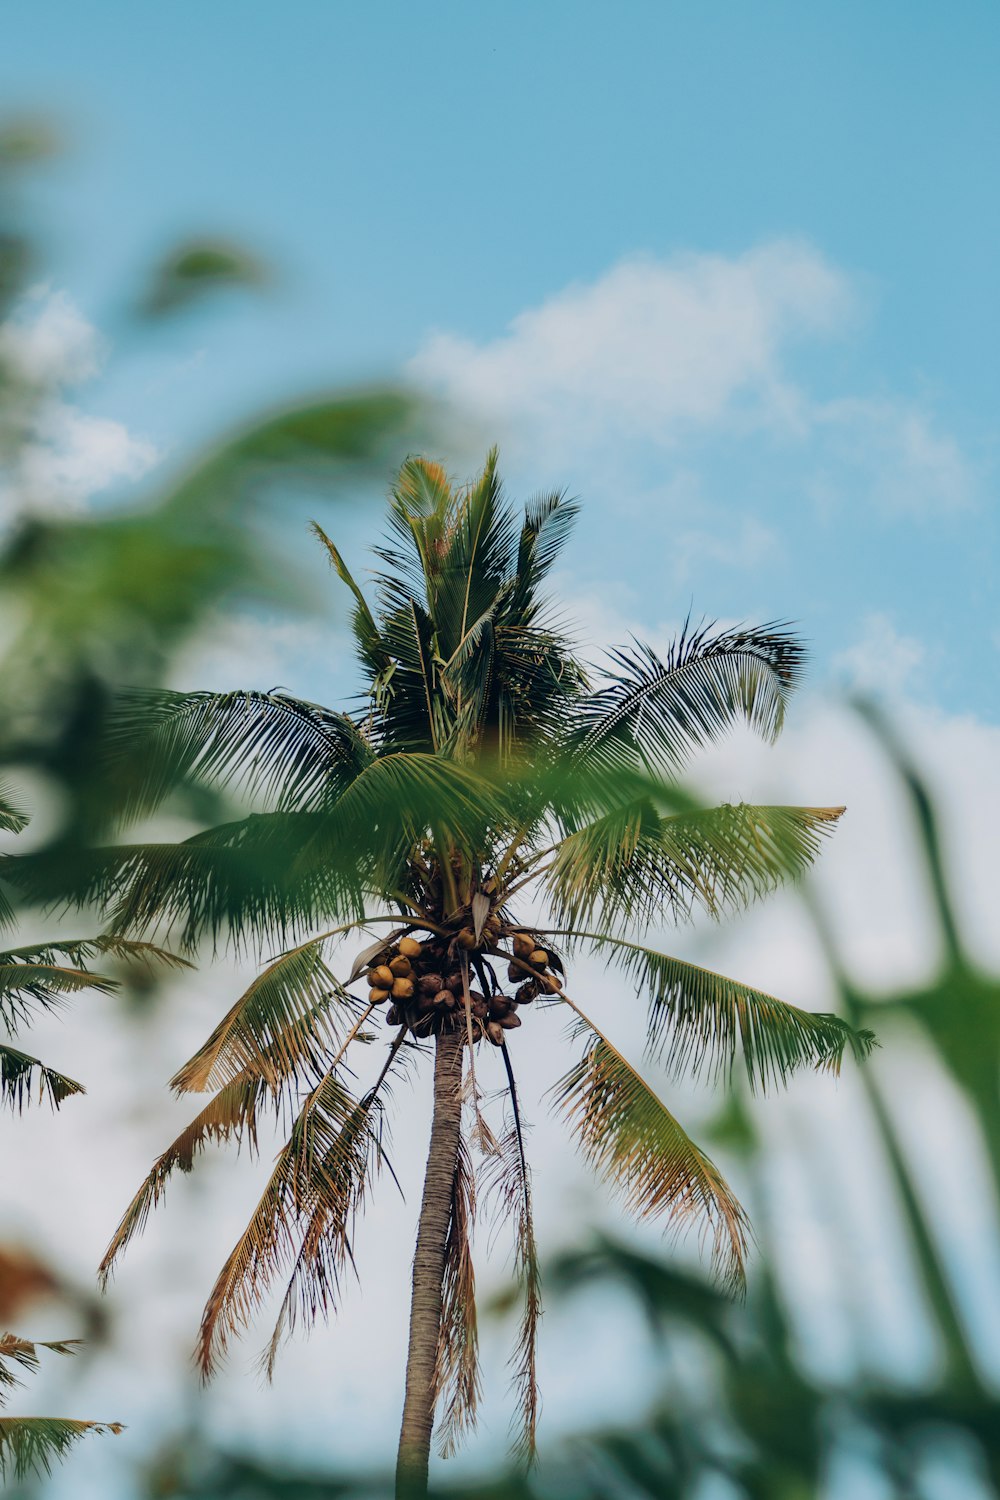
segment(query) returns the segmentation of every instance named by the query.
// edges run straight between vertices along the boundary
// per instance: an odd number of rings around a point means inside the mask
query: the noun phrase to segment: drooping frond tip
[[[556,1105],[575,1132],[583,1153],[597,1172],[622,1197],[627,1208],[638,1218],[666,1217],[668,1230],[678,1234],[696,1226],[701,1244],[708,1244],[715,1271],[723,1283],[738,1291],[743,1288],[750,1230],[745,1213],[715,1166],[695,1144],[647,1084],[599,1032],[595,1032],[584,1055],[555,1088]]]

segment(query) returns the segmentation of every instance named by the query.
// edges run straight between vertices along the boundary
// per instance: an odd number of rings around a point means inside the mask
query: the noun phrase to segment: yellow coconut
[[[473,929],[469,928],[464,928],[458,933],[457,940],[459,945],[466,950],[472,950],[476,948],[477,942]]]
[[[387,988],[391,987],[394,977],[393,971],[388,966],[383,964],[370,970],[368,976],[369,983],[374,987]]]
[[[529,935],[522,933],[516,933],[513,938],[513,949],[516,956],[522,959],[528,959],[536,947],[533,940]]]
[[[414,984],[408,977],[398,977],[393,980],[391,988],[391,992],[394,998],[398,1000],[407,1000],[413,997],[414,991]]]
[[[547,951],[537,948],[532,951],[529,957],[529,962],[534,966],[540,968],[544,968],[548,965],[549,957]]]
[[[422,951],[422,944],[417,940],[411,937],[403,937],[399,942],[398,947],[400,955],[412,960],[420,955]]]
[[[390,990],[385,988],[372,987],[369,992],[369,1003],[376,1005],[384,1003],[389,998]]]
[[[412,971],[412,966],[409,959],[406,956],[398,955],[391,960],[388,966],[394,977],[408,977]]]

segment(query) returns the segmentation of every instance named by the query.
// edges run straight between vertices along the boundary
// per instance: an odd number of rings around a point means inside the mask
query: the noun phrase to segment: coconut
[[[468,927],[464,927],[457,935],[457,942],[459,946],[468,951],[476,949],[478,945],[474,930]]]
[[[522,1023],[521,1019],[513,1010],[499,1018],[499,1024],[505,1030],[520,1027]]]
[[[529,961],[533,966],[543,969],[548,965],[549,960],[549,956],[546,950],[538,948],[533,950],[529,957]]]
[[[528,959],[531,955],[535,948],[535,944],[533,940],[529,935],[522,933],[515,933],[513,937],[513,947],[515,955],[522,959]]]
[[[395,1005],[391,1005],[386,1012],[386,1024],[392,1026],[400,1024],[402,1018],[399,1010]]]
[[[368,971],[368,978],[370,985],[374,986],[386,988],[390,987],[395,976],[390,968],[386,965],[379,965]]]
[[[472,1015],[481,1020],[485,1020],[488,1015],[488,1008],[486,1000],[482,995],[475,992],[470,992],[470,1006]]]
[[[487,917],[484,926],[484,930],[492,939],[496,940],[500,936],[502,929],[502,924],[500,919],[496,914],[492,914]]]
[[[368,1000],[370,1004],[377,1005],[384,1003],[389,997],[390,992],[389,989],[378,987],[372,987],[369,992]]]
[[[512,983],[516,983],[522,978],[523,972],[521,968],[512,963],[508,965],[507,974],[508,981]]]
[[[420,955],[423,950],[423,945],[417,940],[411,937],[404,937],[399,941],[398,948],[400,955],[412,960]]]
[[[504,1038],[504,1030],[501,1024],[496,1021],[488,1021],[485,1028],[487,1037],[493,1045],[498,1046],[502,1045]]]
[[[414,995],[414,985],[411,979],[407,977],[398,977],[393,980],[391,988],[391,992],[394,998],[400,1000],[408,1000]]]
[[[510,1013],[513,1008],[512,1002],[505,995],[497,994],[490,998],[488,1010],[490,1019],[498,1020]]]
[[[434,995],[444,988],[444,981],[442,977],[439,973],[428,973],[420,977],[418,981],[419,992]]]
[[[460,970],[455,970],[447,976],[445,983],[445,987],[449,989],[452,993],[458,996],[462,996],[464,989],[464,982],[462,974]]]
[[[537,981],[530,980],[520,986],[515,993],[515,1000],[518,1005],[522,1004],[529,1003],[535,1000],[539,993],[539,987]]]
[[[541,983],[545,991],[553,995],[558,994],[561,987],[560,981],[553,976],[549,975],[542,978]]]
[[[434,1008],[434,996],[425,994],[419,996],[416,1003],[418,1014],[423,1015],[430,1013]]]
[[[412,966],[409,959],[402,955],[398,955],[391,959],[388,966],[395,977],[408,977],[412,971]]]
[[[456,998],[449,990],[443,989],[432,997],[432,1003],[435,1008],[439,1010],[451,1010],[455,1008],[456,1002]]]

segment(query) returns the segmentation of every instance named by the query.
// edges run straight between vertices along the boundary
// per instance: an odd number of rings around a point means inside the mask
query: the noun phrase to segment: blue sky
[[[115,346],[102,376],[74,395],[83,408],[120,420],[168,456],[259,402],[328,381],[404,372],[442,334],[464,342],[462,358],[431,362],[438,387],[461,397],[477,350],[482,440],[498,436],[516,488],[563,484],[589,502],[569,564],[583,615],[616,601],[609,624],[665,631],[684,614],[793,617],[815,644],[817,677],[843,678],[845,661],[889,652],[910,689],[951,709],[990,713],[996,708],[994,586],[998,304],[995,77],[1000,17],[990,4],[783,5],[521,5],[176,4],[143,12],[108,0],[85,16],[73,4],[15,4],[5,7],[4,97],[61,118],[75,147],[38,194],[51,232],[51,277]],[[116,312],[150,255],[181,233],[202,230],[232,233],[271,259],[282,278],[263,302],[239,298],[131,350]],[[544,313],[568,288],[595,288],[600,302],[617,266],[641,257],[649,273],[633,303],[661,299],[634,369],[624,377],[622,347],[604,348],[604,322],[584,296],[577,312],[586,398],[557,371],[519,398],[526,371],[546,360],[530,330],[491,374],[498,345],[519,316]],[[733,284],[718,288],[709,323],[684,321],[712,256],[737,279],[747,257],[772,255],[748,292],[761,323],[757,345],[741,352],[733,326]],[[725,389],[692,414],[676,410],[677,391],[702,378]],[[782,283],[801,275],[822,279],[789,307]],[[689,372],[684,361],[717,336],[718,347]],[[537,413],[557,412],[558,440]]]

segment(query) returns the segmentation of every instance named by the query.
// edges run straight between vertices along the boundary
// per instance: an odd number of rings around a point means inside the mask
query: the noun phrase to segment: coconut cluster
[[[389,1026],[406,1025],[415,1037],[426,1037],[435,1032],[466,1025],[464,971],[473,973],[486,990],[469,987],[469,1001],[474,1041],[484,1038],[500,1047],[507,1032],[522,1025],[517,1008],[559,990],[559,980],[549,971],[554,957],[529,933],[505,928],[498,916],[488,916],[479,939],[468,925],[449,935],[430,935],[424,942],[407,935],[378,955],[367,972],[370,1004],[387,1004],[386,1021]],[[513,994],[503,992],[493,965],[497,958],[510,958],[511,951],[518,962],[508,962],[507,981],[517,986]]]

